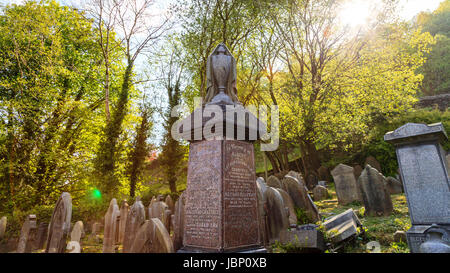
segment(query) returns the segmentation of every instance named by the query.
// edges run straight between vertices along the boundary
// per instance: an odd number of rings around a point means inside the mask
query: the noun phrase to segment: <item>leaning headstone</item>
[[[127,216],[127,221],[126,221],[124,238],[123,245],[123,252],[128,253],[131,249],[132,245],[133,245],[136,234],[139,228],[145,220],[145,208],[141,200],[140,202],[140,197],[136,197],[136,200],[132,206],[131,206]]]
[[[271,175],[267,180],[267,186],[271,186],[270,187],[283,189],[283,187],[279,179],[275,176]]]
[[[353,168],[353,172],[356,180],[358,179],[361,174],[363,170],[361,166],[359,165],[355,165]]]
[[[4,216],[0,219],[0,238],[1,240],[4,236],[6,229],[7,222],[7,218],[8,217]]]
[[[117,224],[117,218],[120,214],[120,211],[115,198],[113,198],[110,202],[110,204],[107,212],[105,215],[104,233],[103,242],[103,253],[114,253],[115,251],[116,228]]]
[[[38,249],[43,249],[46,241],[47,240],[47,236],[49,225],[48,223],[42,222],[38,225],[37,234],[35,244],[35,248]]]
[[[290,243],[293,247],[299,248],[298,253],[320,253],[324,252],[326,247],[324,237],[322,232],[318,230],[316,225],[308,224],[307,225],[297,226],[297,228],[285,232],[280,235],[280,243],[285,244]]]
[[[385,184],[388,191],[391,195],[394,194],[399,194],[403,192],[403,188],[401,182],[396,179],[392,177],[387,177],[385,180]]]
[[[324,166],[322,166],[317,169],[318,179],[322,181],[331,181],[332,178],[330,172],[328,168]]]
[[[174,218],[173,235],[173,243],[175,251],[176,251],[182,247],[184,228],[184,211],[185,199],[185,195],[183,192],[179,197],[175,204]]]
[[[337,197],[340,205],[344,205],[348,204],[354,201],[362,201],[362,197],[353,172],[353,168],[347,165],[343,164],[338,164],[331,172],[334,179]]]
[[[132,253],[173,253],[174,251],[173,245],[169,235],[162,222],[157,218],[153,218],[149,220],[146,220],[142,226],[138,230],[134,241],[130,251]]]
[[[29,215],[25,221],[22,226],[21,232],[17,248],[17,253],[31,253],[32,249],[32,243],[35,239],[36,225],[36,215]]]
[[[320,201],[328,198],[329,195],[328,192],[327,188],[323,187],[325,186],[317,185],[313,190],[313,195],[314,201]]]
[[[364,167],[368,165],[372,166],[374,168],[379,172],[381,173],[382,172],[381,170],[381,166],[379,162],[377,161],[375,157],[371,156],[370,156],[366,158],[364,165]]]
[[[285,187],[287,192],[291,197],[294,203],[295,207],[303,209],[306,213],[312,222],[316,222],[320,220],[320,218],[318,210],[308,193],[306,186],[295,178],[287,175],[283,178],[282,182]]]
[[[360,221],[352,209],[350,209],[340,214],[327,219],[322,223],[327,233],[331,240],[335,244],[339,244],[346,240],[350,240],[350,238],[354,238],[358,233],[358,227],[363,227]]]
[[[384,140],[395,145],[397,157],[409,210],[409,214],[411,219],[411,227],[407,232],[407,237],[408,243],[411,253],[418,253],[423,251],[434,252],[431,248],[421,246],[430,246],[430,242],[434,245],[436,250],[442,251],[450,246],[450,184],[446,159],[446,155],[441,145],[448,139],[443,124],[439,123],[427,125],[426,124],[408,123],[391,132],[389,132],[384,136]]]
[[[81,240],[84,236],[85,235],[83,222],[81,221],[77,221],[73,227],[71,234],[71,241],[75,241],[79,243],[81,243]]]
[[[125,229],[129,207],[129,206],[125,199],[124,201],[122,201],[120,209],[120,215],[119,234],[119,243],[123,243],[124,236],[125,232]]]
[[[66,249],[66,240],[68,235],[70,231],[70,227],[72,211],[72,200],[70,194],[64,191],[58,200],[54,209],[49,227],[46,245],[46,253],[64,253]]]
[[[298,224],[297,223],[297,216],[296,216],[294,204],[289,194],[285,191],[281,189],[277,189],[283,199],[284,206],[288,208],[289,216],[289,222],[290,226]]]
[[[283,200],[282,196],[277,189],[269,186],[264,194],[264,201],[266,208],[267,219],[268,231],[268,239],[269,243],[273,243],[278,240],[281,232],[287,230],[289,227],[288,211],[285,206]]]
[[[384,179],[383,175],[369,165],[366,165],[358,180],[361,190],[363,198],[365,209],[365,215],[374,216],[389,216],[393,210],[393,206],[390,195],[385,185]]]

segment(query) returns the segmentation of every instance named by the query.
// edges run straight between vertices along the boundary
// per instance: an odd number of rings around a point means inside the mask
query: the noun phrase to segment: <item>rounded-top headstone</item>
[[[149,220],[146,220],[142,226],[138,230],[133,244],[130,251],[132,253],[173,253],[174,251],[173,245],[168,232],[165,227],[163,223],[157,218],[153,218]]]
[[[49,226],[47,241],[46,246],[46,253],[64,253],[66,249],[66,239],[70,231],[71,218],[72,212],[72,200],[70,194],[64,191],[59,198],[55,206]]]
[[[365,214],[371,216],[388,216],[393,212],[393,207],[390,195],[385,185],[384,179],[383,175],[369,165],[367,165],[364,169],[360,176],[358,180],[361,190],[364,204],[365,208]]]
[[[277,188],[281,188],[281,189],[283,188],[281,183],[279,179],[275,176],[272,175],[268,177],[266,185],[272,187]]]

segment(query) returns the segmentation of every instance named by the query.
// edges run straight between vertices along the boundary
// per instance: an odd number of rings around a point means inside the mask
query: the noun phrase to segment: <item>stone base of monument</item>
[[[190,143],[186,196],[184,230],[184,238],[182,252],[265,252],[260,234],[259,216],[255,173],[253,144],[247,141],[229,140],[211,140]]]
[[[432,227],[432,225],[413,225],[406,233],[408,243],[411,253],[422,253],[421,246],[422,245],[427,242],[431,242],[428,232]],[[439,227],[442,231],[442,236],[440,240],[442,244],[446,244],[449,249],[450,247],[450,225],[446,226],[439,225]]]

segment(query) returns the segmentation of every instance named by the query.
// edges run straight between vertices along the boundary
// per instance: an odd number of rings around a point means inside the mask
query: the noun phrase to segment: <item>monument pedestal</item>
[[[190,144],[186,195],[183,248],[178,252],[265,252],[260,235],[259,217],[254,160],[254,151],[252,142],[233,140],[203,140]]]

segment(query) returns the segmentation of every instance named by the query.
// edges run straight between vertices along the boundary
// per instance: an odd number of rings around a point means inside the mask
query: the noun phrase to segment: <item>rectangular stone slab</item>
[[[441,156],[443,153],[439,144],[435,143],[424,143],[419,146],[415,144],[401,146],[397,147],[397,157],[399,162],[402,178],[408,202],[411,221],[412,225],[424,225],[436,223],[443,224],[450,224],[450,190],[447,176],[446,159]]]
[[[253,144],[244,141],[228,140],[210,140],[191,143],[188,167],[188,177],[186,193],[184,241],[182,246],[187,250],[201,250],[213,252],[231,251],[254,248],[260,245],[257,204]]]

